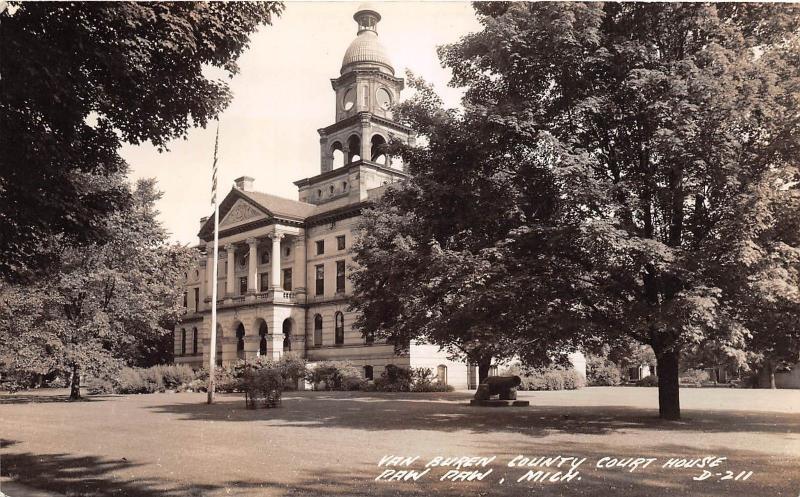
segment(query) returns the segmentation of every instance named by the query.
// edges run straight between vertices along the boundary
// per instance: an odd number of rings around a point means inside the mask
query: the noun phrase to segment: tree
[[[604,335],[606,339],[624,335],[653,347],[658,363],[660,416],[676,420],[680,415],[678,381],[679,359],[682,348],[711,341],[744,348],[750,332],[720,269],[727,256],[734,256],[725,246],[727,221],[743,214],[741,202],[747,190],[775,169],[794,160],[798,151],[798,19],[796,6],[614,3],[598,4],[507,3],[475,5],[484,29],[440,50],[444,64],[453,70],[453,85],[467,87],[465,102],[485,109],[508,128],[507,140],[532,143],[544,134],[554,139],[555,168],[598,183],[602,189],[580,189],[585,206],[583,223],[571,244],[578,249],[563,252],[581,285],[572,295],[580,295],[578,310],[590,324],[581,332]],[[785,331],[774,325],[768,335],[777,338]],[[576,189],[564,183],[564,196]],[[795,314],[775,314],[795,320]]]
[[[720,282],[731,297],[737,319],[745,329],[749,353],[746,358],[752,368],[761,369],[768,375],[770,388],[775,388],[775,373],[779,368],[792,369],[800,360],[800,213],[800,170],[794,163],[770,169],[758,182],[751,185],[740,198],[736,215],[727,220],[726,239],[720,245]]]
[[[105,221],[110,240],[78,248],[65,245],[59,256],[58,271],[49,280],[27,285],[5,285],[0,293],[0,357],[4,359],[3,370],[43,374],[54,371],[69,375],[71,382],[71,399],[80,398],[80,374],[106,376],[124,363],[134,363],[138,357],[137,348],[147,341],[171,333],[172,327],[183,312],[179,282],[191,265],[194,255],[190,249],[166,244],[167,233],[156,220],[155,201],[160,197],[153,180],[140,180],[129,194],[133,200],[131,206],[108,217]]]
[[[744,218],[752,187],[794,160],[800,148],[798,128],[798,18],[795,6],[605,3],[476,3],[483,29],[439,50],[444,65],[453,71],[452,85],[466,88],[463,114],[442,111],[426,91],[404,110],[406,119],[428,137],[428,145],[417,150],[399,147],[413,177],[405,188],[389,190],[365,218],[366,242],[357,249],[356,261],[363,269],[355,286],[363,328],[392,336],[433,336],[440,323],[460,325],[442,330],[450,343],[471,333],[465,323],[496,321],[482,341],[524,351],[536,346],[544,356],[581,342],[587,348],[631,340],[653,347],[659,368],[659,416],[672,420],[680,417],[678,378],[680,355],[685,348],[712,344],[738,350],[758,344],[745,313],[738,308],[747,290],[726,275],[726,264],[739,262],[737,219]],[[780,338],[787,329],[774,325],[763,329],[763,337]],[[440,248],[449,264],[447,273],[434,255]],[[784,249],[776,262],[784,269],[791,259]],[[390,226],[382,232],[372,220],[383,216]],[[797,320],[782,309],[772,315]],[[797,211],[784,213],[796,220]]]
[[[108,176],[125,173],[126,165],[117,152],[123,141],[134,144],[150,141],[161,149],[194,126],[204,126],[226,106],[231,97],[226,81],[208,79],[203,72],[206,65],[222,69],[231,77],[238,72],[236,61],[249,44],[249,37],[261,24],[268,24],[283,10],[280,2],[217,3],[181,2],[172,3],[94,2],[49,3],[9,2],[0,14],[0,136],[0,205],[0,278],[16,283],[43,275],[59,258],[55,242],[87,247],[111,237],[104,216],[124,208],[131,200],[121,183],[103,180]]]
[[[400,351],[406,351],[411,342],[433,343],[448,351],[452,357],[478,365],[479,380],[486,379],[492,360],[500,361],[520,357],[530,366],[540,366],[554,361],[563,362],[576,345],[565,330],[575,325],[575,320],[545,321],[541,316],[555,314],[561,306],[554,302],[546,279],[549,273],[555,281],[559,268],[543,255],[551,249],[540,243],[529,244],[523,249],[539,254],[520,263],[529,267],[536,266],[540,279],[519,278],[505,262],[516,248],[508,245],[511,235],[526,219],[537,223],[538,232],[550,231],[553,238],[573,228],[564,220],[572,215],[568,202],[556,202],[552,175],[542,166],[547,153],[523,143],[503,141],[504,126],[493,122],[479,109],[470,107],[464,114],[444,109],[440,100],[426,83],[409,75],[410,83],[417,91],[416,97],[395,109],[399,119],[425,136],[426,146],[416,147],[394,142],[391,152],[402,156],[411,176],[402,186],[392,186],[363,216],[354,251],[352,308],[361,311],[355,325],[365,334],[386,338]],[[509,305],[518,301],[520,292],[528,296],[524,305]]]

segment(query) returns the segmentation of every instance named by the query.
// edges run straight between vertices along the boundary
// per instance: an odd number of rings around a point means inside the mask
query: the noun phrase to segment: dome
[[[374,65],[383,66],[389,70],[392,75],[394,74],[394,68],[386,50],[375,32],[368,30],[363,30],[351,43],[347,49],[343,58],[342,63],[341,74],[345,73],[352,65],[361,65],[368,67]]]
[[[378,38],[376,27],[381,18],[377,10],[368,4],[362,4],[353,16],[358,25],[358,35],[351,43],[345,52],[340,73],[343,74],[353,67],[376,67],[387,71],[394,76],[394,69],[386,50]]]

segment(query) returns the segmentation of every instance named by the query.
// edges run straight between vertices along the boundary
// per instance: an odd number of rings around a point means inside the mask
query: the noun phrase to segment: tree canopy
[[[796,353],[799,310],[795,296],[799,243],[789,227],[797,226],[798,210],[792,210],[799,186],[795,160],[800,149],[800,47],[798,7],[792,5],[596,3],[475,3],[483,29],[439,50],[443,64],[453,71],[452,85],[466,88],[463,113],[441,110],[431,92],[423,92],[399,111],[430,140],[421,148],[397,146],[413,176],[408,185],[388,192],[365,218],[365,241],[357,247],[356,263],[364,265],[355,285],[363,328],[392,336],[430,338],[429,328],[443,326],[453,341],[481,329],[485,344],[513,343],[523,357],[533,346],[540,355],[552,355],[568,344],[634,340],[652,346],[658,362],[660,415],[672,419],[679,418],[678,377],[680,352],[688,347],[711,343],[732,349],[783,347],[789,336]],[[381,217],[389,217],[393,231],[367,233]],[[437,251],[448,257],[450,249],[459,252],[440,269]],[[405,322],[423,331],[404,331]]]
[[[224,70],[231,77],[238,72],[236,61],[247,47],[250,35],[283,11],[281,2],[177,2],[173,3],[93,2],[10,2],[0,16],[0,136],[0,253],[0,278],[12,281],[27,280],[51,267],[58,256],[52,246],[55,234],[59,242],[79,246],[97,243],[110,236],[104,217],[134,201],[120,183],[107,177],[126,172],[126,165],[117,152],[123,142],[137,144],[148,141],[165,150],[170,140],[184,136],[190,127],[207,125],[227,104],[231,97],[226,81],[207,78],[204,68],[211,66]]]
[[[77,399],[80,373],[104,376],[124,364],[136,364],[148,351],[142,349],[170,332],[183,311],[180,283],[195,259],[192,249],[166,244],[167,234],[156,219],[155,203],[160,197],[153,180],[139,180],[129,194],[133,200],[130,206],[107,217],[105,223],[110,236],[108,240],[78,248],[64,244],[58,255],[57,271],[44,281],[25,285],[3,285],[0,289],[0,359],[3,371],[19,374],[57,374],[72,377],[72,396]]]

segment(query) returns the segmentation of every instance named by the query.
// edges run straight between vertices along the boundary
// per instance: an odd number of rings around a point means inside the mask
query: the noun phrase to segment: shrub
[[[90,395],[95,395],[108,394],[115,393],[116,389],[114,383],[110,379],[102,378],[98,378],[92,377],[88,378],[85,384],[87,391]]]
[[[408,369],[398,367],[390,364],[386,366],[384,371],[379,378],[374,381],[376,390],[390,392],[407,392],[411,391],[412,381],[412,372]]]
[[[345,377],[342,381],[341,389],[347,391],[353,391],[364,390],[368,382],[364,379],[360,377],[351,376]]]
[[[594,356],[587,357],[587,384],[594,386],[615,386],[621,383],[622,374],[618,367],[610,361],[602,357]]]
[[[326,390],[343,390],[345,386],[345,380],[351,386],[354,382],[353,378],[361,379],[361,372],[359,368],[347,361],[327,361],[316,363],[314,368],[307,374],[309,381],[314,385],[315,390],[321,386]]]
[[[571,390],[581,388],[585,385],[585,380],[583,376],[573,369],[568,369],[560,367],[551,367],[527,370],[517,365],[508,368],[502,372],[502,376],[519,376],[522,382],[518,390],[529,390],[533,391],[548,390]]]
[[[283,379],[284,389],[295,389],[298,382],[306,377],[307,373],[307,364],[305,360],[292,354],[283,355],[278,361],[260,357],[250,363],[256,370],[263,368],[277,370]]]
[[[454,391],[453,387],[439,381],[437,376],[435,376],[431,368],[411,368],[411,392],[443,392]]]
[[[636,382],[636,386],[649,387],[658,387],[658,377],[654,375],[650,375],[640,379]]]
[[[689,369],[684,372],[680,374],[680,383],[691,385],[699,386],[703,383],[709,381],[709,374],[705,371],[701,369]]]
[[[274,407],[280,403],[284,381],[280,370],[267,368],[248,368],[242,373],[241,386],[245,393],[246,402],[247,408],[256,408],[260,406],[267,407]]]
[[[168,389],[177,389],[182,385],[187,384],[195,379],[195,374],[191,367],[182,363],[181,365],[158,365],[150,368],[156,375],[160,376],[164,385]]]
[[[200,379],[194,379],[188,383],[183,385],[179,389],[180,391],[199,392],[207,392],[207,379],[204,380]]]

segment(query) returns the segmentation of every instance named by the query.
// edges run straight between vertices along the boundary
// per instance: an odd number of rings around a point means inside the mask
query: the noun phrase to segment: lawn
[[[684,419],[673,423],[656,418],[657,392],[654,388],[586,388],[578,391],[520,393],[532,406],[528,408],[475,408],[466,406],[470,393],[412,394],[288,392],[279,409],[247,411],[241,396],[221,395],[216,405],[204,405],[205,395],[188,393],[98,397],[86,402],[70,403],[52,392],[0,396],[0,470],[9,491],[42,491],[75,496],[197,496],[372,495],[387,496],[426,495],[659,496],[783,496],[796,497],[800,492],[800,392],[785,390],[681,389]],[[416,481],[374,481],[385,469],[422,471],[426,463],[435,457],[497,456],[485,466],[460,468],[464,471],[492,472],[479,481],[439,481],[449,468],[435,467]],[[568,462],[561,468],[508,467],[514,457],[560,456],[586,458],[569,481],[516,481],[530,469],[567,475]],[[662,467],[671,458],[701,458],[726,457],[705,481],[694,481],[704,470]],[[644,468],[596,468],[602,459],[657,458]],[[386,455],[420,456],[409,468],[382,468],[377,463]],[[729,470],[734,477],[753,472],[746,480],[721,480]]]

